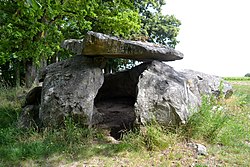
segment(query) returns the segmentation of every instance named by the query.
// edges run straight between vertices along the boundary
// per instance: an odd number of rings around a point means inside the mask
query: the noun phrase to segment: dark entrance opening
[[[142,69],[140,65],[130,70],[119,72],[112,74],[106,74],[104,78],[104,82],[102,87],[99,90],[95,100],[96,116],[101,117],[101,121],[97,123],[99,126],[103,126],[111,129],[110,135],[116,139],[120,139],[125,131],[129,130],[133,127],[136,117],[134,109],[134,105],[136,101],[137,93],[137,85],[139,76],[145,68],[144,66]]]

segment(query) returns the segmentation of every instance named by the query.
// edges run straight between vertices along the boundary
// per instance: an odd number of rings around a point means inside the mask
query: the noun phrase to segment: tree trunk
[[[10,62],[6,62],[6,63],[1,65],[1,74],[2,72],[1,77],[3,83],[2,84],[6,86],[12,86],[11,83],[11,73],[9,71],[10,66]]]
[[[25,86],[28,88],[30,88],[33,84],[37,75],[37,69],[35,65],[32,61],[33,60],[26,60],[25,65]]]
[[[21,81],[20,65],[20,62],[18,61],[16,62],[15,75],[15,85],[16,87],[20,87]]]

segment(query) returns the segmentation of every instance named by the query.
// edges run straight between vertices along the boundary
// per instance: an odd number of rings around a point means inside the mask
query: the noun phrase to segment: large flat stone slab
[[[147,42],[138,41],[124,40],[114,37],[100,33],[89,31],[86,35],[85,40],[74,40],[70,39],[63,42],[62,47],[70,50],[77,54],[89,56],[102,56],[108,58],[121,58],[137,60],[142,61],[154,60],[165,61],[171,61],[183,59],[183,53],[176,50],[167,46],[155,44]],[[79,52],[80,49],[83,52]]]

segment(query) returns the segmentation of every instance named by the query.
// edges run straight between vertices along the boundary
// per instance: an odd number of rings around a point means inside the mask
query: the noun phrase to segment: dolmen
[[[157,122],[164,126],[170,126],[174,125],[185,124],[192,113],[197,111],[202,101],[202,96],[206,95],[218,97],[222,95],[227,98],[233,93],[232,86],[222,78],[190,70],[177,71],[170,66],[165,62],[183,59],[183,54],[176,50],[167,46],[138,41],[124,40],[103,34],[90,31],[86,34],[85,38],[80,40],[72,39],[66,40],[62,43],[62,47],[73,52],[75,56],[66,60],[47,66],[41,73],[42,87],[36,88],[29,93],[26,98],[26,102],[19,120],[20,127],[58,127],[63,126],[67,118],[71,118],[76,122],[91,127],[98,127],[114,129],[128,129],[135,125],[144,125],[153,121]],[[121,58],[141,61],[142,63],[132,68],[127,70],[109,74],[103,74],[103,69],[108,58]],[[31,99],[37,99],[33,103]],[[36,95],[40,97],[30,97]]]

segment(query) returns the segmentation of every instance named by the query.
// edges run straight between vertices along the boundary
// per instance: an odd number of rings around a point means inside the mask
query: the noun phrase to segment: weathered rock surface
[[[145,124],[154,121],[166,126],[175,125],[186,122],[189,116],[198,109],[201,104],[202,95],[214,95],[218,97],[222,95],[226,98],[232,95],[232,86],[219,77],[206,74],[190,70],[177,71],[161,61],[171,61],[183,59],[183,54],[169,47],[150,43],[137,41],[123,40],[103,34],[89,31],[83,40],[67,40],[62,43],[63,47],[74,52],[77,56],[67,60],[47,66],[41,73],[39,81],[43,82],[42,87],[38,87],[29,92],[19,120],[19,126],[24,128],[33,127],[57,127],[63,125],[67,116],[82,124],[90,126],[97,126],[111,129],[111,135],[117,139],[121,138],[121,134],[124,129],[130,129],[135,123],[140,124]],[[124,58],[144,61],[145,62],[129,70],[106,75],[104,76],[101,69],[106,65],[106,58]],[[206,147],[196,144],[198,154],[206,155]]]
[[[39,117],[42,121],[45,126],[59,126],[64,123],[65,116],[72,116],[75,120],[85,124],[90,125],[94,107],[94,99],[97,93],[103,82],[103,74],[100,68],[96,66],[92,59],[87,58],[82,56],[77,56],[72,59],[53,64],[49,66],[45,69],[43,73],[45,77],[44,79],[42,93],[41,105],[39,113]]]
[[[83,41],[85,40],[81,39],[70,39],[63,41],[63,43],[61,45],[61,47],[66,49],[69,50],[77,55],[81,55],[83,50]]]
[[[22,111],[19,118],[18,123],[18,127],[21,128],[39,128],[42,126],[41,121],[39,118],[39,109],[41,101],[41,95],[42,87],[36,87],[31,90],[30,90],[26,96],[25,103],[22,108]]]
[[[135,105],[135,111],[138,121],[138,122],[145,123],[155,121],[165,125],[176,125],[180,123],[185,123],[188,117],[191,113],[191,110],[196,108],[200,105],[201,101],[190,91],[187,85],[187,80],[184,75],[180,74],[171,67],[161,62],[157,61],[153,61],[141,75],[140,75],[137,87],[138,89],[137,97]]]
[[[36,87],[29,91],[27,95],[26,94],[25,102],[24,106],[31,105],[39,105],[41,102],[41,96],[42,88],[43,87],[39,86],[37,87]]]
[[[109,58],[121,58],[137,60],[143,61],[154,60],[167,61],[171,61],[183,59],[183,54],[170,47],[146,42],[126,40],[123,40],[100,33],[89,31],[85,37],[84,41],[80,40],[73,40],[75,39],[66,40],[62,43],[62,47],[63,47],[72,51],[78,55],[80,54],[90,56],[103,56]],[[83,51],[80,53],[81,49]]]
[[[233,90],[231,84],[227,82],[220,77],[199,72],[191,70],[184,70],[179,73],[183,74],[188,80],[188,85],[191,91],[198,97],[204,95],[213,95],[217,97],[219,97],[219,95],[223,95],[226,98],[230,97],[233,93]]]

